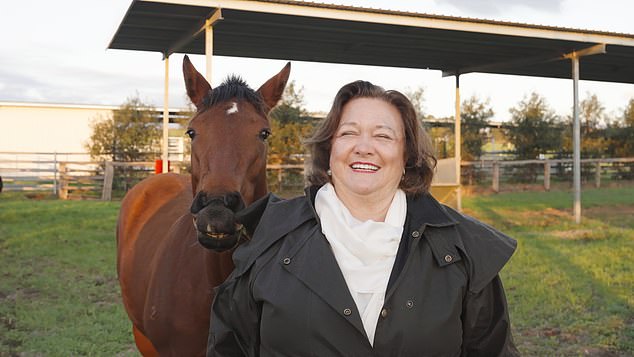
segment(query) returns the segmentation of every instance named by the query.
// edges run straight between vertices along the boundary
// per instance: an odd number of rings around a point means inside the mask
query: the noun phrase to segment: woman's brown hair
[[[331,181],[328,173],[332,139],[339,125],[344,107],[348,102],[356,98],[375,98],[380,99],[394,106],[400,113],[405,133],[405,175],[399,186],[405,193],[417,195],[428,192],[433,176],[434,169],[436,165],[436,159],[433,154],[431,140],[416,117],[416,113],[413,106],[408,98],[400,92],[393,90],[386,90],[367,81],[356,81],[343,86],[337,93],[330,111],[325,119],[316,128],[312,136],[304,141],[311,155],[311,163],[307,177],[310,184],[315,185],[322,185]]]

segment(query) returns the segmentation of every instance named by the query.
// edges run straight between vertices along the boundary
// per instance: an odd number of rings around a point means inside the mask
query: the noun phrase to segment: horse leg
[[[133,333],[136,345],[140,353],[145,357],[158,357],[159,355],[155,348],[147,337],[133,325]]]

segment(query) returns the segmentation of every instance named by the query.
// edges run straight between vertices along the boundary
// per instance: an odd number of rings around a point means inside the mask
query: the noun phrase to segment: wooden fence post
[[[114,167],[112,162],[109,161],[105,163],[104,178],[102,194],[102,200],[106,201],[110,201],[112,197],[112,188],[114,171]]]
[[[67,168],[66,163],[60,161],[59,165],[59,169],[60,175],[59,183],[58,198],[64,200],[68,199],[68,187]]]
[[[499,162],[494,160],[493,165],[493,169],[492,184],[492,188],[495,193],[499,192]]]
[[[595,181],[595,186],[596,188],[600,188],[601,180],[601,162],[599,161],[596,162]]]
[[[551,172],[550,163],[547,159],[544,164],[544,187],[546,191],[549,191],[550,189],[550,180]]]

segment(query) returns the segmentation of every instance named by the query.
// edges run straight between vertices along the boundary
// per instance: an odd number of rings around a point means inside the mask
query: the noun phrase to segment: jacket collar
[[[458,223],[449,216],[446,209],[429,193],[425,193],[415,196],[411,195],[407,195],[407,208],[408,214],[412,220],[412,226],[417,227],[429,226],[436,227],[444,227],[454,225]],[[320,186],[311,186],[305,189],[305,196],[309,205],[309,209],[304,210],[306,213],[311,212],[315,219],[319,222],[319,218],[314,208],[315,198]]]
[[[407,200],[408,214],[410,215],[411,221],[413,227],[422,227],[423,230],[425,226],[437,227],[445,227],[457,224],[457,222],[450,217],[445,207],[438,202],[430,193],[426,193],[416,196],[408,196]]]

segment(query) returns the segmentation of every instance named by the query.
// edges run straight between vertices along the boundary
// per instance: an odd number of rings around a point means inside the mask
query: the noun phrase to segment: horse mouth
[[[235,233],[229,234],[231,233],[212,232],[208,231],[203,233],[208,237],[219,240],[222,239],[226,239],[231,236],[236,234],[240,234],[244,228],[245,227],[241,224],[236,224],[235,229]]]
[[[235,223],[233,232],[221,232],[215,231],[211,225],[207,225],[205,231],[198,229],[196,219],[194,219],[194,225],[196,229],[198,241],[203,247],[220,252],[235,248],[237,246],[244,231],[244,225],[237,223]]]

